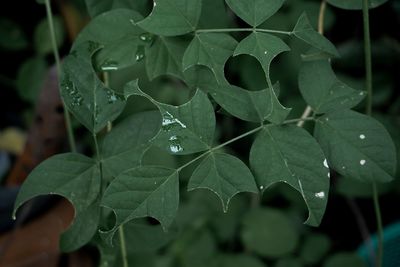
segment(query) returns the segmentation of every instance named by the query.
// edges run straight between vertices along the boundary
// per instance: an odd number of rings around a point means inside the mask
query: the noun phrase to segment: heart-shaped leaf
[[[252,174],[245,164],[237,158],[228,154],[212,152],[203,160],[193,173],[188,184],[188,190],[192,190],[202,188],[211,190],[219,196],[222,202],[224,212],[227,212],[230,200],[237,194],[241,192],[250,192],[257,193],[258,191]]]
[[[389,134],[384,127],[379,122],[372,118],[350,110],[340,111],[329,113],[319,118],[316,125],[314,134],[320,144],[328,159],[330,166],[341,175],[367,182],[388,182],[392,180],[394,176],[397,162],[396,159],[396,150],[393,142]]]
[[[301,193],[305,201],[309,211],[309,217],[305,223],[314,226],[319,225],[325,211],[329,189],[329,170],[326,164],[326,160],[322,151],[315,139],[305,130],[299,127],[291,126],[267,126],[258,136],[251,147],[250,156],[250,163],[255,175],[257,183],[261,190],[265,189],[278,182],[285,182]]]

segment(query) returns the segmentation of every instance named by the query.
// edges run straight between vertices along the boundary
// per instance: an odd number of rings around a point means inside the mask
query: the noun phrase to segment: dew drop
[[[325,198],[325,192],[324,191],[320,191],[322,192],[315,193],[315,197],[322,199]]]
[[[142,41],[146,43],[151,43],[153,40],[153,35],[152,35],[149,33],[144,33],[140,35],[139,38]]]
[[[362,165],[362,166],[366,164],[366,160],[362,159],[360,161],[360,165]]]
[[[173,153],[177,153],[183,151],[183,149],[180,145],[176,145],[172,144],[170,146],[170,151]]]
[[[259,190],[263,190],[264,188],[265,187],[261,185],[259,188],[261,189]]]
[[[358,137],[361,139],[362,139],[362,140],[366,138],[364,134],[362,134]]]
[[[171,152],[174,153],[182,152],[183,150],[183,148],[181,144],[181,138],[175,135],[174,135],[169,138],[170,145],[169,146]]]
[[[264,51],[264,54],[267,55],[269,53],[266,51]]]
[[[327,159],[325,159],[323,163],[323,165],[327,168],[329,168],[327,161]]]
[[[16,220],[16,215],[12,215],[12,220],[16,221],[14,220]]]
[[[328,177],[329,179],[330,177],[330,173],[329,171],[327,175]]]
[[[359,95],[362,96],[366,93],[363,92],[360,92]]]
[[[145,55],[145,51],[144,46],[138,46],[135,56],[135,60],[138,62],[144,59]]]
[[[102,71],[107,71],[118,70],[118,62],[110,60],[106,60],[101,66],[102,67],[100,67]]]

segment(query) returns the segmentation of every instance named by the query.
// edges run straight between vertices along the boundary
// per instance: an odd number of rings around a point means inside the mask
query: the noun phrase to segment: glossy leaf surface
[[[326,114],[317,120],[314,134],[328,158],[328,162],[333,169],[342,175],[367,182],[387,182],[392,180],[395,173],[396,165],[396,152],[394,144],[389,134],[381,124],[371,117],[349,110],[345,110]]]
[[[305,201],[309,211],[309,217],[305,223],[314,226],[318,226],[324,214],[327,202],[329,189],[329,172],[324,155],[316,140],[303,129],[295,126],[273,126],[271,127],[266,127],[257,137],[252,146],[250,153],[250,163],[255,175],[258,186],[261,190],[265,189],[278,182],[285,182],[301,193]]]
[[[188,184],[188,190],[192,190],[201,188],[208,189],[218,195],[222,202],[224,211],[227,212],[230,200],[237,194],[241,192],[250,192],[257,193],[258,191],[252,174],[246,165],[236,157],[223,153],[213,152],[206,156],[193,173]]]
[[[304,62],[299,74],[299,87],[302,94],[307,103],[311,106],[314,112],[319,113],[324,113],[332,111],[352,108],[361,102],[365,96],[365,92],[353,89],[342,82],[338,80],[328,60],[319,60],[315,61]]]

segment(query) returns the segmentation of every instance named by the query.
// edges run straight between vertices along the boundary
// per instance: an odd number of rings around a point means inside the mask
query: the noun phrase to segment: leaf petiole
[[[197,33],[195,34],[208,33],[215,33],[234,32],[255,32],[272,33],[288,35],[292,35],[294,33],[291,31],[284,31],[268,29],[252,28],[222,28],[220,29],[201,29],[194,31]]]

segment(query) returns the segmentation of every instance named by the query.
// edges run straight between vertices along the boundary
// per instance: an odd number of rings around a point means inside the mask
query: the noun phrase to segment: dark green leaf
[[[322,151],[317,142],[304,129],[294,126],[273,126],[271,127],[266,127],[258,136],[252,146],[250,153],[250,164],[255,173],[256,180],[261,190],[265,189],[278,182],[285,182],[300,192],[305,201],[309,211],[309,217],[305,223],[314,226],[319,225],[323,216],[327,202],[329,189],[329,170],[326,164],[326,160]]]
[[[47,69],[47,64],[44,58],[40,57],[35,57],[27,60],[22,64],[18,71],[16,84],[18,92],[22,99],[26,100],[33,104],[34,104],[37,99],[37,97],[44,82],[45,76]]]
[[[179,185],[178,174],[176,170],[159,167],[141,166],[123,173],[113,180],[106,190],[102,200],[102,205],[113,210],[116,217],[115,227],[108,232],[106,232],[108,241],[111,242],[113,236],[118,227],[131,220],[137,218],[147,217],[152,217],[158,220],[165,230],[170,226],[174,219],[178,208],[179,198]]]
[[[338,194],[346,197],[353,198],[372,198],[374,193],[372,186],[368,183],[348,177],[340,177],[337,181],[335,188]],[[393,183],[378,183],[377,186],[377,190],[380,195],[387,193],[393,189]]]
[[[335,57],[340,56],[334,45],[330,41],[320,34],[313,29],[305,13],[303,13],[299,18],[294,28],[293,33],[296,37],[300,39],[313,47],[314,47]]]
[[[150,79],[153,79],[161,75],[169,74],[175,76],[179,78],[183,78],[182,69],[182,63],[183,55],[189,43],[186,39],[178,37],[165,37],[159,36],[154,42],[146,51],[146,67],[147,73]]]
[[[13,51],[21,50],[27,48],[29,43],[25,34],[19,25],[14,22],[3,17],[1,17],[0,20],[0,48]]]
[[[154,139],[153,144],[165,149],[170,153],[179,155],[190,154],[206,150],[210,148],[212,143],[215,129],[215,117],[214,110],[209,99],[202,91],[198,90],[190,101],[180,106],[174,106],[158,102],[140,90],[136,82],[130,82],[125,86],[125,90],[147,98],[155,105],[159,108],[162,116],[162,127],[160,131]]]
[[[185,34],[195,30],[200,17],[202,4],[201,0],[154,0],[154,5],[153,10],[148,17],[137,24],[147,31],[158,35],[169,36],[176,36]]]
[[[75,209],[75,220],[72,226],[62,235],[61,243],[63,251],[71,251],[76,249],[87,243],[92,237],[97,229],[99,212],[97,202],[100,190],[100,173],[99,168],[95,161],[83,155],[74,153],[67,153],[54,156],[46,160],[33,170],[22,186],[15,202],[14,213],[25,202],[39,195],[54,194],[62,196],[68,199],[73,205]]]
[[[365,92],[353,89],[337,79],[336,75],[334,73],[328,60],[320,60],[316,61],[304,62],[299,74],[299,87],[302,94],[307,103],[308,103],[317,114],[322,113],[351,108],[361,102],[365,95]]]
[[[263,208],[264,209],[256,209],[249,212],[245,217],[243,223],[243,229],[241,235],[242,241],[248,250],[253,251],[262,256],[269,257],[278,258],[291,253],[296,249],[299,239],[298,232],[296,231],[288,217],[279,210]]]
[[[355,10],[362,10],[362,0],[327,0],[328,3],[336,7],[344,9]],[[370,9],[375,8],[387,2],[389,0],[369,0],[368,3],[369,3],[369,7]]]
[[[237,47],[234,53],[235,56],[242,54],[248,54],[256,58],[260,63],[265,73],[266,77],[269,87],[267,90],[269,90],[269,98],[268,105],[270,108],[269,120],[275,123],[280,123],[285,120],[289,113],[290,113],[290,109],[284,107],[279,101],[277,97],[274,92],[270,77],[270,67],[271,63],[276,56],[283,52],[291,50],[280,38],[264,33],[252,33],[246,38],[241,41]]]
[[[191,67],[197,65],[204,65],[212,70],[218,82],[218,83],[222,84],[226,83],[224,68],[225,64],[229,57],[231,57],[237,45],[237,42],[234,38],[227,34],[213,33],[202,33],[200,34],[196,34],[186,51],[183,58],[183,69],[186,70]]]
[[[392,139],[384,127],[379,122],[372,118],[356,112],[348,110],[345,110],[327,114],[317,120],[314,135],[318,140],[328,159],[329,164],[332,168],[343,176],[350,177],[363,181],[370,182],[387,182],[392,180],[395,173],[396,165],[396,151]]]
[[[245,1],[241,0],[226,0],[226,2],[233,11],[237,15],[247,23],[252,26],[255,27],[259,25],[273,15],[283,6],[284,0],[249,0]]]
[[[188,185],[188,190],[192,190],[202,188],[211,190],[219,196],[222,202],[224,212],[227,212],[230,200],[237,194],[241,192],[250,192],[257,193],[258,191],[252,174],[246,165],[237,158],[228,154],[212,152],[205,158],[195,170],[192,175]]]
[[[100,15],[93,19],[80,33],[74,43],[72,50],[77,48],[84,43],[88,41],[96,42],[102,45],[102,49],[97,52],[94,57],[94,65],[103,71],[110,71],[115,70],[135,64],[144,57],[144,47],[151,43],[150,37],[147,33],[134,24],[143,17],[134,10],[122,9],[116,9]]]
[[[244,254],[225,254],[216,259],[216,265],[212,265],[212,267],[266,267],[266,265],[259,259],[257,257]]]
[[[227,28],[231,24],[232,20],[231,16],[227,13],[224,0],[202,0],[202,9],[200,18],[198,28],[210,29],[211,28]]]
[[[73,115],[91,132],[96,133],[105,127],[109,121],[112,121],[117,118],[124,108],[127,95],[123,97],[118,95],[113,91],[105,86],[100,80],[92,67],[91,60],[94,53],[101,48],[97,43],[89,42],[85,42],[64,59],[62,74],[60,81],[61,90],[61,94],[66,105]]]
[[[282,106],[277,102],[273,100],[276,99],[275,93],[271,95],[272,90],[266,89],[258,91],[250,91],[231,85],[225,86],[205,86],[206,89],[219,105],[234,116],[246,121],[257,122],[262,122],[266,120],[276,123],[279,123],[287,117],[289,110],[285,108],[285,110],[277,109],[277,105]],[[274,91],[279,91],[279,83],[274,86]]]
[[[53,46],[52,44],[50,30],[47,18],[45,18],[38,24],[35,30],[34,35],[34,46],[37,53],[43,55],[50,54],[53,50]],[[64,41],[66,36],[64,26],[62,20],[62,18],[58,16],[54,16],[53,19],[57,47],[60,48]]]
[[[321,234],[311,234],[307,236],[306,237],[302,246],[301,245],[300,255],[304,263],[311,265],[317,265],[325,256],[329,250],[331,246],[331,242],[329,238],[329,237],[326,236]]]
[[[104,139],[101,150],[102,154],[103,169],[104,173],[113,177],[117,176],[127,169],[133,168],[138,166],[145,151],[150,145],[150,141],[159,131],[161,124],[161,117],[158,111],[152,111],[148,112],[144,112],[133,115],[127,118],[123,121],[115,126],[109,134]]]
[[[133,1],[129,0],[85,0],[87,9],[88,12],[91,17],[95,17],[100,14],[109,11],[113,9],[117,9],[124,8],[133,10],[137,10],[144,5],[147,4],[147,0],[137,0]]]
[[[278,260],[274,266],[275,267],[303,267],[301,260],[294,258],[288,257],[290,258],[280,259]]]

